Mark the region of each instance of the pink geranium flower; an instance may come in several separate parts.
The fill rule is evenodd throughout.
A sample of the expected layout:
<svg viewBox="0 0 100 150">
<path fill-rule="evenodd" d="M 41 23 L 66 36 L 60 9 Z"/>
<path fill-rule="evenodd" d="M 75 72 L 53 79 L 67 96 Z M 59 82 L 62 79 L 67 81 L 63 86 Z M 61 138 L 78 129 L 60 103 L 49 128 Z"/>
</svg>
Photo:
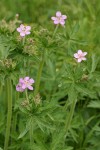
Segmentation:
<svg viewBox="0 0 100 150">
<path fill-rule="evenodd" d="M 57 11 L 56 13 L 56 17 L 51 17 L 51 18 L 54 22 L 54 24 L 61 24 L 63 27 L 65 25 L 65 21 L 67 18 L 67 16 L 66 15 L 62 15 L 60 11 Z"/>
<path fill-rule="evenodd" d="M 21 92 L 25 91 L 22 89 L 22 84 L 20 83 L 18 83 L 16 87 L 16 90 L 20 92 Z"/>
<path fill-rule="evenodd" d="M 79 63 L 83 60 L 86 60 L 85 56 L 87 55 L 87 52 L 82 52 L 82 50 L 78 50 L 77 53 L 74 54 L 74 58 L 76 58 L 78 63 Z"/>
<path fill-rule="evenodd" d="M 20 34 L 21 37 L 25 37 L 23 36 L 28 35 L 30 34 L 31 27 L 30 26 L 26 26 L 22 24 L 21 23 L 20 27 L 17 28 L 17 30 Z"/>
<path fill-rule="evenodd" d="M 34 81 L 32 78 L 26 77 L 25 78 L 21 78 L 20 77 L 19 82 L 16 87 L 16 90 L 22 92 L 26 89 L 33 90 L 32 83 L 33 85 Z"/>
</svg>

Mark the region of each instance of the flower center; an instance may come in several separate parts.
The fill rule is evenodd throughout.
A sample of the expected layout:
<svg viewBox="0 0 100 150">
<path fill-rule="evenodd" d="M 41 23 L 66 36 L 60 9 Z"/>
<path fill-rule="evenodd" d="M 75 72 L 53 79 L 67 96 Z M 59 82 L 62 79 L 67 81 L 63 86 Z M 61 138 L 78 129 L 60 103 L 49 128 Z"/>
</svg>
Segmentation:
<svg viewBox="0 0 100 150">
<path fill-rule="evenodd" d="M 58 20 L 61 21 L 62 17 L 57 17 Z"/>
<path fill-rule="evenodd" d="M 26 27 L 23 27 L 22 31 L 24 31 L 25 33 Z"/>
<path fill-rule="evenodd" d="M 25 81 L 25 84 L 28 85 L 30 83 L 27 81 Z"/>
<path fill-rule="evenodd" d="M 82 54 L 78 54 L 79 58 L 82 58 L 83 57 Z"/>
</svg>

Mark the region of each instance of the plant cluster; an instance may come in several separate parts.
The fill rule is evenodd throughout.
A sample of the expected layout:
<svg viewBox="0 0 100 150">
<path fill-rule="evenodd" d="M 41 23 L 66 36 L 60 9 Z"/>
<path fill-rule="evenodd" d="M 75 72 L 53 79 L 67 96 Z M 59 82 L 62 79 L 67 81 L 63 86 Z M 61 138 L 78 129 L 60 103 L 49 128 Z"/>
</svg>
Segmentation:
<svg viewBox="0 0 100 150">
<path fill-rule="evenodd" d="M 89 49 L 89 46 L 80 36 L 78 40 L 76 37 L 80 27 L 78 22 L 76 22 L 69 28 L 69 16 L 65 15 L 59 11 L 56 12 L 56 17 L 51 17 L 51 26 L 54 26 L 54 30 L 42 27 L 35 24 L 25 24 L 19 19 L 19 15 L 17 14 L 14 19 L 7 22 L 4 20 L 0 21 L 0 106 L 1 110 L 0 117 L 0 148 L 6 150 L 55 150 L 99 150 L 100 146 L 100 116 L 99 112 L 100 106 L 100 65 L 98 53 L 93 52 L 93 50 Z"/>
</svg>

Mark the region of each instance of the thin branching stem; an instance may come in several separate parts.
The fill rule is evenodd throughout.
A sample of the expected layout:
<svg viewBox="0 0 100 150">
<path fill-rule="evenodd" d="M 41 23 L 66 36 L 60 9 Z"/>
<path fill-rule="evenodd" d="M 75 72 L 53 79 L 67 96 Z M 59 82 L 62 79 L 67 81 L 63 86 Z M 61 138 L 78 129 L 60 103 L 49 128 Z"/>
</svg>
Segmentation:
<svg viewBox="0 0 100 150">
<path fill-rule="evenodd" d="M 17 118 L 18 112 L 15 112 L 13 116 L 13 120 L 12 133 L 15 133 L 16 131 Z M 19 92 L 15 92 L 15 103 L 19 98 Z"/>
<path fill-rule="evenodd" d="M 40 63 L 37 75 L 35 87 L 34 96 L 36 96 L 38 94 L 40 83 L 41 76 L 43 68 L 44 62 L 44 55 L 42 53 L 42 61 L 41 59 Z"/>
<path fill-rule="evenodd" d="M 11 124 L 12 112 L 12 85 L 11 80 L 9 77 L 7 80 L 7 97 L 8 107 L 7 120 L 6 130 L 5 141 L 4 146 L 4 150 L 8 150 L 8 147 L 10 135 Z"/>
<path fill-rule="evenodd" d="M 76 99 L 74 99 L 71 105 L 70 111 L 66 121 L 65 128 L 65 136 L 67 136 L 69 128 L 70 128 L 70 126 L 74 112 L 74 111 L 76 104 Z"/>
<path fill-rule="evenodd" d="M 29 99 L 27 89 L 25 90 L 26 98 L 26 99 L 29 104 Z"/>
<path fill-rule="evenodd" d="M 24 47 L 25 41 L 25 35 L 22 40 L 22 44 Z"/>
<path fill-rule="evenodd" d="M 59 24 L 57 24 L 53 34 L 53 38 L 54 38 L 59 26 Z"/>
</svg>

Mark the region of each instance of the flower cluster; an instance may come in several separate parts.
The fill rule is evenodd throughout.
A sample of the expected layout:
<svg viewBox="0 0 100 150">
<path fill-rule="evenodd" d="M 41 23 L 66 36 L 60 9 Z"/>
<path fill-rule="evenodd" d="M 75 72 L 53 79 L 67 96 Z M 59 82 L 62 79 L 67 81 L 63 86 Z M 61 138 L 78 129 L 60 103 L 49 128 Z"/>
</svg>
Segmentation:
<svg viewBox="0 0 100 150">
<path fill-rule="evenodd" d="M 83 60 L 86 60 L 85 56 L 87 55 L 87 52 L 82 52 L 82 50 L 78 50 L 77 53 L 74 54 L 74 58 L 76 58 L 78 63 L 79 63 Z"/>
<path fill-rule="evenodd" d="M 26 77 L 25 78 L 21 78 L 20 77 L 19 82 L 16 87 L 16 90 L 22 92 L 26 89 L 33 90 L 32 83 L 33 85 L 34 81 L 32 78 Z M 51 18 L 54 22 L 54 24 L 58 25 L 56 24 L 61 24 L 63 27 L 65 25 L 65 21 L 67 18 L 67 16 L 66 15 L 62 15 L 60 11 L 57 11 L 56 13 L 56 17 L 51 17 Z M 17 30 L 20 34 L 21 37 L 25 37 L 23 36 L 30 34 L 31 27 L 29 26 L 25 26 L 22 24 L 21 23 L 20 27 L 17 28 Z M 77 53 L 74 54 L 74 57 L 77 61 L 79 63 L 84 60 L 86 60 L 85 56 L 87 55 L 87 52 L 82 52 L 82 50 L 78 50 Z"/>
<path fill-rule="evenodd" d="M 54 22 L 54 24 L 61 24 L 63 27 L 65 25 L 65 21 L 67 18 L 67 16 L 66 15 L 62 15 L 60 11 L 57 11 L 56 13 L 56 17 L 51 17 L 51 18 Z"/>
<path fill-rule="evenodd" d="M 20 34 L 21 37 L 25 37 L 23 36 L 28 35 L 30 34 L 31 27 L 30 26 L 26 26 L 22 24 L 21 23 L 20 27 L 17 28 L 17 30 Z"/>
<path fill-rule="evenodd" d="M 32 83 L 33 85 L 34 81 L 33 79 L 29 77 L 24 77 L 26 78 L 21 78 L 19 79 L 19 83 L 17 84 L 16 89 L 17 91 L 22 92 L 26 89 L 33 90 Z"/>
</svg>

